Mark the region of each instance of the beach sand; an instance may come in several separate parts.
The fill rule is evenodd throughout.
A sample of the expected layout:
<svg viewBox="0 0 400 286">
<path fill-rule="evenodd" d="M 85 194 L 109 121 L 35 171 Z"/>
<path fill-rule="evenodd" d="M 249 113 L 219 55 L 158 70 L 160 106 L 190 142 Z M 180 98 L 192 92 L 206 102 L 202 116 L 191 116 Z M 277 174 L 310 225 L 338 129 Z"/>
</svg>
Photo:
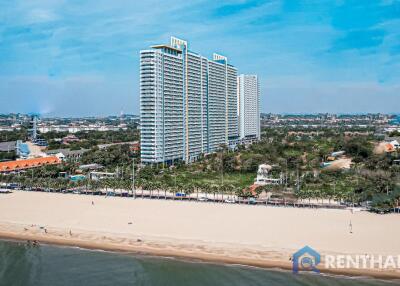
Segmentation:
<svg viewBox="0 0 400 286">
<path fill-rule="evenodd" d="M 209 261 L 249 265 L 261 267 L 291 269 L 292 265 L 289 259 L 294 252 L 307 245 L 322 254 L 400 255 L 400 216 L 395 214 L 381 215 L 364 212 L 351 212 L 347 210 L 310 209 L 190 202 L 140 199 L 63 194 L 28 192 L 17 191 L 11 194 L 0 195 L 0 237 L 8 239 L 33 240 L 48 243 L 116 251 L 122 251 L 205 260 Z M 400 278 L 400 272 L 392 270 L 338 269 L 324 269 L 323 263 L 318 267 L 324 272 L 351 275 L 363 275 L 384 278 Z M 350 234 L 350 221 L 353 226 Z"/>
</svg>

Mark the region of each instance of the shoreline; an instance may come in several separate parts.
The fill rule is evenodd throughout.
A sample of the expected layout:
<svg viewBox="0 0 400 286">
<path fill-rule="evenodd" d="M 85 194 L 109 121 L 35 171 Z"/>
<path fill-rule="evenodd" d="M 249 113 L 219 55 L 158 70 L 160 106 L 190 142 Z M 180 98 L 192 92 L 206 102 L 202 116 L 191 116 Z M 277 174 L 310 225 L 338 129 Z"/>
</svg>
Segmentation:
<svg viewBox="0 0 400 286">
<path fill-rule="evenodd" d="M 76 247 L 87 250 L 99 251 L 104 251 L 114 253 L 120 253 L 130 255 L 138 255 L 179 259 L 185 261 L 189 261 L 203 263 L 211 263 L 247 267 L 254 267 L 271 271 L 278 270 L 292 272 L 292 263 L 278 260 L 258 260 L 241 257 L 231 257 L 223 256 L 213 253 L 187 252 L 177 249 L 172 249 L 168 250 L 145 246 L 119 245 L 112 243 L 100 243 L 93 241 L 86 241 L 53 237 L 46 237 L 39 235 L 31 235 L 33 234 L 24 235 L 0 231 L 0 239 L 7 241 L 25 242 L 36 240 L 40 243 L 53 246 Z M 400 280 L 400 273 L 391 271 L 380 271 L 368 269 L 357 269 L 353 268 L 343 269 L 327 269 L 323 267 L 321 262 L 321 266 L 318 267 L 322 275 L 342 276 L 348 278 L 376 279 L 394 282 Z M 315 275 L 311 272 L 303 272 Z"/>
</svg>

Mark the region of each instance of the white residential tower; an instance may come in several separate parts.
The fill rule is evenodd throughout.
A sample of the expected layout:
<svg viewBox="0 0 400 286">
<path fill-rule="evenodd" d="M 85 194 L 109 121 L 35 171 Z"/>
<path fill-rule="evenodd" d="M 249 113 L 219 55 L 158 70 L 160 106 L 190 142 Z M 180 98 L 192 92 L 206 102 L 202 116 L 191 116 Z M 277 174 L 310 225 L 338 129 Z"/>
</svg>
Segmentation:
<svg viewBox="0 0 400 286">
<path fill-rule="evenodd" d="M 259 83 L 257 75 L 246 75 L 242 74 L 237 77 L 238 103 L 239 132 L 239 138 L 244 140 L 260 139 L 260 92 Z"/>
<path fill-rule="evenodd" d="M 140 51 L 140 101 L 141 123 L 141 162 L 146 164 L 159 163 L 171 163 L 176 160 L 191 162 L 197 159 L 200 155 L 214 152 L 222 146 L 238 140 L 238 133 L 236 68 L 230 65 L 226 57 L 214 53 L 212 61 L 187 49 L 189 45 L 186 41 L 171 37 L 170 45 L 154 45 L 151 49 Z"/>
</svg>

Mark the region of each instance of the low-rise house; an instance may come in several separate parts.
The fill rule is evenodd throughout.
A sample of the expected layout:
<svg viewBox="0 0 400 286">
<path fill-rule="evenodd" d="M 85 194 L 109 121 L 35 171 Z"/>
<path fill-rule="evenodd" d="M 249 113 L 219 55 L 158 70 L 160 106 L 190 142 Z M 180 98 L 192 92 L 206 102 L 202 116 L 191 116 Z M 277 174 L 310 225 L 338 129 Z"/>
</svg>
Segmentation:
<svg viewBox="0 0 400 286">
<path fill-rule="evenodd" d="M 7 142 L 0 142 L 0 152 L 15 152 L 16 150 L 16 141 L 11 141 Z"/>
<path fill-rule="evenodd" d="M 140 142 L 138 141 L 134 141 L 131 145 L 131 151 L 135 152 L 139 152 L 140 150 Z"/>
<path fill-rule="evenodd" d="M 400 144 L 399 144 L 398 140 L 394 139 L 392 140 L 388 143 L 392 145 L 394 149 L 398 150 L 400 148 Z"/>
<path fill-rule="evenodd" d="M 116 177 L 116 173 L 102 172 L 96 172 L 94 171 L 89 173 L 89 178 L 92 180 L 100 180 L 110 178 L 114 178 Z"/>
<path fill-rule="evenodd" d="M 83 154 L 89 150 L 87 149 L 74 150 L 66 149 L 56 149 L 54 150 L 50 150 L 46 152 L 46 154 L 57 157 L 61 160 L 64 161 L 70 161 L 75 162 L 79 161 Z"/>
<path fill-rule="evenodd" d="M 69 135 L 65 136 L 62 140 L 62 143 L 66 145 L 67 145 L 73 142 L 79 142 L 80 140 L 79 138 L 74 135 Z"/>
<path fill-rule="evenodd" d="M 258 185 L 278 185 L 283 183 L 283 178 L 281 174 L 280 178 L 273 178 L 270 173 L 272 169 L 272 166 L 267 164 L 261 164 L 258 169 L 256 181 L 257 186 Z"/>
<path fill-rule="evenodd" d="M 395 152 L 395 151 L 400 149 L 400 146 L 398 140 L 390 138 L 389 138 L 385 140 L 385 152 L 388 153 Z"/>
<path fill-rule="evenodd" d="M 129 142 L 119 142 L 115 143 L 101 144 L 97 145 L 99 149 L 105 149 L 112 146 L 123 145 L 129 145 L 133 152 L 136 148 L 138 151 L 140 147 L 140 143 L 137 141 L 131 141 Z"/>
</svg>

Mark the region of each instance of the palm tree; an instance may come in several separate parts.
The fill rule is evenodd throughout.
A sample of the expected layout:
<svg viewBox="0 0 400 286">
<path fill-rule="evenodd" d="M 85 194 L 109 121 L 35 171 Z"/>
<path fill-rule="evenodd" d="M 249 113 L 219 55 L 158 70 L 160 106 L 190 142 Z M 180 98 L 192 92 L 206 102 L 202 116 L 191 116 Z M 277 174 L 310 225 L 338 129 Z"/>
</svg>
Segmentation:
<svg viewBox="0 0 400 286">
<path fill-rule="evenodd" d="M 152 196 L 154 188 L 154 182 L 152 181 L 148 181 L 146 185 L 146 189 L 149 193 L 150 198 L 152 198 Z"/>
<path fill-rule="evenodd" d="M 84 187 L 85 191 L 85 194 L 87 194 L 88 190 L 89 181 L 85 176 L 85 179 L 81 180 L 80 183 L 81 186 Z"/>
<path fill-rule="evenodd" d="M 213 193 L 213 202 L 215 202 L 216 198 L 216 193 L 218 192 L 219 186 L 220 185 L 216 185 L 215 184 L 211 185 L 211 190 Z"/>
<path fill-rule="evenodd" d="M 157 192 L 157 197 L 159 200 L 160 195 L 159 197 L 159 192 L 162 187 L 162 185 L 160 181 L 155 181 L 154 184 L 154 188 Z"/>
<path fill-rule="evenodd" d="M 224 194 L 227 190 L 227 186 L 226 184 L 223 184 L 219 185 L 218 189 L 221 194 L 222 202 L 224 202 Z"/>
<path fill-rule="evenodd" d="M 210 190 L 210 185 L 206 183 L 206 184 L 201 183 L 200 186 L 201 193 L 202 192 L 204 193 L 206 198 L 208 199 L 208 194 L 210 193 L 211 189 Z"/>
<path fill-rule="evenodd" d="M 196 199 L 198 202 L 199 196 L 199 190 L 201 187 L 201 183 L 199 182 L 195 182 L 194 185 L 194 187 L 196 191 Z"/>
<path fill-rule="evenodd" d="M 99 182 L 99 184 L 102 190 L 102 194 L 105 188 L 105 193 L 107 197 L 108 189 L 108 180 L 106 179 L 100 179 Z"/>
<path fill-rule="evenodd" d="M 166 201 L 167 197 L 167 191 L 171 190 L 170 189 L 170 185 L 167 183 L 163 183 L 163 187 L 162 187 L 164 190 L 164 198 Z"/>
<path fill-rule="evenodd" d="M 90 181 L 91 191 L 92 189 L 92 195 L 93 195 L 99 190 L 100 186 L 100 185 L 99 181 L 92 181 L 94 180 Z"/>
<path fill-rule="evenodd" d="M 141 196 L 143 199 L 144 195 L 144 190 L 147 186 L 147 180 L 143 179 L 142 178 L 141 185 Z"/>
<path fill-rule="evenodd" d="M 243 187 L 239 186 L 235 188 L 235 192 L 239 203 L 243 203 L 244 190 Z"/>
<path fill-rule="evenodd" d="M 189 196 L 193 193 L 194 189 L 195 188 L 193 183 L 191 182 L 189 182 L 184 185 L 185 194 Z"/>
<path fill-rule="evenodd" d="M 132 183 L 130 180 L 122 179 L 121 182 L 121 189 L 127 192 L 128 197 L 130 193 L 131 192 L 132 192 L 132 196 L 133 196 Z"/>
<path fill-rule="evenodd" d="M 112 179 L 106 178 L 105 181 L 106 192 L 106 196 L 108 196 L 108 190 L 109 188 L 113 189 L 114 185 L 113 183 L 114 183 Z M 113 193 L 115 194 L 114 191 Z"/>
</svg>

